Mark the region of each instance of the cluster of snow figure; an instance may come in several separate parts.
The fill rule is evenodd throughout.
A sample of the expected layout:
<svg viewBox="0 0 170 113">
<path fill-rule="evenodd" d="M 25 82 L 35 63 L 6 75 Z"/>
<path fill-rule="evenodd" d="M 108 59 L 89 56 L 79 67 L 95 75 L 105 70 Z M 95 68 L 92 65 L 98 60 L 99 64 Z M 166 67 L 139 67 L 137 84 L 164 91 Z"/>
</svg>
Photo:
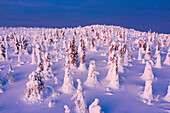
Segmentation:
<svg viewBox="0 0 170 113">
<path fill-rule="evenodd" d="M 161 48 L 169 48 L 166 57 L 163 64 L 170 66 L 170 35 L 153 33 L 149 32 L 138 32 L 134 30 L 130 29 L 130 30 L 117 26 L 91 25 L 91 26 L 72 28 L 53 29 L 47 28 L 9 28 L 3 27 L 0 29 L 4 31 L 4 33 L 0 38 L 0 61 L 13 61 L 12 55 L 7 55 L 11 52 L 10 48 L 13 47 L 13 55 L 17 55 L 18 61 L 16 66 L 21 66 L 26 63 L 32 65 L 36 65 L 37 69 L 35 70 L 28 76 L 29 80 L 26 84 L 25 95 L 25 100 L 35 103 L 36 102 L 42 102 L 44 98 L 43 97 L 43 93 L 46 88 L 46 81 L 53 79 L 55 80 L 55 84 L 58 84 L 58 78 L 53 73 L 54 71 L 52 70 L 53 62 L 58 63 L 61 58 L 65 58 L 65 74 L 63 80 L 62 86 L 58 90 L 63 93 L 69 94 L 70 95 L 74 94 L 71 100 L 75 100 L 75 111 L 78 113 L 101 113 L 101 107 L 98 105 L 100 100 L 96 98 L 93 103 L 89 106 L 89 110 L 87 110 L 87 106 L 85 98 L 83 93 L 83 86 L 92 87 L 101 87 L 110 88 L 113 90 L 118 90 L 122 87 L 119 81 L 119 73 L 124 73 L 125 71 L 124 66 L 132 66 L 131 62 L 134 58 L 128 53 L 135 49 L 134 47 L 127 43 L 129 37 L 139 37 L 136 42 L 139 49 L 138 54 L 138 60 L 142 63 L 146 65 L 143 75 L 141 77 L 145 82 L 144 92 L 139 96 L 144 99 L 142 100 L 150 105 L 151 105 L 153 100 L 152 87 L 152 83 L 154 79 L 154 75 L 152 71 L 152 66 L 158 68 L 162 68 L 161 61 Z M 108 51 L 109 56 L 108 57 L 107 67 L 109 68 L 108 72 L 105 78 L 100 82 L 98 79 L 97 75 L 101 75 L 96 70 L 95 60 L 91 60 L 89 64 L 89 69 L 87 69 L 86 56 L 86 52 L 91 52 L 96 54 L 99 52 L 98 45 L 103 46 L 109 46 Z M 75 71 L 73 70 L 78 70 L 82 72 L 88 72 L 86 81 L 82 85 L 81 79 L 76 79 L 78 84 L 76 89 L 71 71 Z M 152 46 L 157 40 L 157 45 L 155 51 L 156 63 L 153 62 L 151 54 Z M 11 82 L 16 80 L 10 74 L 14 71 L 11 64 L 9 64 L 8 78 Z M 164 98 L 165 100 L 170 102 L 170 86 L 169 84 L 167 94 Z M 31 61 L 24 62 L 22 58 L 23 54 L 31 57 Z M 70 113 L 71 111 L 67 105 L 64 105 L 65 113 Z M 58 44 L 59 39 L 63 42 L 62 46 Z M 79 40 L 79 44 L 77 49 L 76 41 Z M 52 102 L 51 100 L 48 107 L 52 107 Z M 52 59 L 50 55 L 56 55 Z M 106 53 L 103 53 L 102 56 L 106 56 Z M 1 80 L 1 84 L 4 82 Z M 62 53 L 65 51 L 63 56 Z M 145 55 L 143 59 L 143 54 Z"/>
</svg>

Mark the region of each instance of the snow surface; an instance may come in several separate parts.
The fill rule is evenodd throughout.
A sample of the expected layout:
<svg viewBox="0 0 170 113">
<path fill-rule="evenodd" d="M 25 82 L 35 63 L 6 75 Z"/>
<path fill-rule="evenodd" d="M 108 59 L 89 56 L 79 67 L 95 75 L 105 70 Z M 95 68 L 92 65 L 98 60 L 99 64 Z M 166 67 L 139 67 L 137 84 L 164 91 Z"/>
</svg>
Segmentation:
<svg viewBox="0 0 170 113">
<path fill-rule="evenodd" d="M 109 48 L 109 44 L 102 44 L 102 38 L 100 38 L 100 44 L 97 46 L 96 44 L 97 51 L 92 51 L 86 50 L 86 62 L 85 62 L 87 69 L 86 71 L 82 71 L 77 69 L 71 69 L 70 72 L 73 78 L 75 88 L 77 88 L 77 79 L 80 79 L 82 83 L 83 93 L 88 108 L 96 97 L 100 100 L 99 105 L 104 113 L 157 113 L 170 112 L 170 102 L 165 101 L 164 98 L 167 93 L 168 87 L 170 80 L 170 66 L 163 64 L 164 59 L 165 60 L 168 50 L 168 46 L 162 46 L 160 55 L 161 55 L 162 68 L 157 68 L 152 65 L 152 70 L 155 78 L 152 83 L 153 95 L 153 99 L 152 104 L 154 105 L 149 105 L 143 102 L 140 96 L 144 92 L 145 82 L 139 77 L 144 73 L 145 65 L 147 65 L 138 59 L 138 48 L 136 43 L 133 43 L 140 37 L 147 37 L 147 33 L 143 32 L 136 31 L 132 29 L 128 29 L 117 26 L 114 27 L 119 31 L 123 30 L 128 31 L 127 36 L 127 40 L 126 42 L 129 49 L 129 55 L 133 54 L 132 55 L 132 61 L 128 62 L 129 66 L 123 66 L 124 70 L 124 73 L 118 73 L 119 75 L 120 88 L 117 90 L 110 89 L 102 84 L 100 84 L 100 87 L 88 87 L 83 84 L 86 80 L 88 75 L 89 64 L 91 60 L 95 60 L 96 70 L 100 75 L 96 75 L 99 82 L 103 80 L 106 76 L 108 72 L 109 68 L 107 64 L 109 54 L 108 52 Z M 59 37 L 56 42 L 57 53 L 52 52 L 53 46 L 49 44 L 49 50 L 52 64 L 52 72 L 54 75 L 54 77 L 50 79 L 45 81 L 46 90 L 43 94 L 43 101 L 40 103 L 30 104 L 24 100 L 26 84 L 29 80 L 28 75 L 37 69 L 37 65 L 32 63 L 31 55 L 22 54 L 20 59 L 22 64 L 18 65 L 18 55 L 13 54 L 14 50 L 14 46 L 13 43 L 9 42 L 10 47 L 8 49 L 8 61 L 0 61 L 0 76 L 3 80 L 3 84 L 0 87 L 1 91 L 0 96 L 0 112 L 3 113 L 64 113 L 65 109 L 64 106 L 67 105 L 72 113 L 74 113 L 75 104 L 71 99 L 74 93 L 69 94 L 65 94 L 59 90 L 62 86 L 64 78 L 65 72 L 65 48 L 63 48 L 63 40 L 60 38 L 62 37 L 59 32 Z M 38 29 L 30 28 L 12 28 L 12 27 L 5 29 L 1 27 L 0 30 L 0 34 L 1 38 L 14 32 L 18 35 L 25 34 L 28 41 L 29 47 L 31 50 L 34 41 L 33 38 L 38 38 L 42 36 L 37 33 L 44 32 L 49 33 L 48 29 L 55 32 L 55 29 L 47 28 L 36 28 Z M 15 82 L 12 84 L 8 83 L 7 75 L 9 68 L 9 64 L 11 64 L 14 71 L 9 74 L 15 78 Z M 156 49 L 156 40 L 153 40 L 154 44 L 151 47 L 151 60 L 155 62 L 154 54 Z M 67 29 L 63 29 L 66 31 L 65 36 L 66 40 L 72 37 L 73 33 L 72 29 L 67 28 L 71 30 L 70 34 Z M 78 27 L 73 29 L 75 29 L 79 32 L 84 33 L 83 28 Z M 109 39 L 116 42 L 117 36 L 113 35 Z M 78 48 L 79 37 L 78 34 L 75 39 Z M 57 76 L 58 84 L 55 84 L 55 79 L 53 78 Z M 96 25 L 96 29 L 103 28 L 104 26 L 100 26 Z M 159 39 L 159 34 L 155 34 L 155 39 Z M 112 29 L 113 26 L 106 26 L 104 28 Z M 155 99 L 158 95 L 160 95 L 157 102 Z M 90 32 L 89 37 L 94 34 Z M 91 28 L 91 26 L 86 26 L 86 28 Z M 142 54 L 143 59 L 145 54 Z M 55 61 L 57 56 L 57 62 Z M 60 31 L 62 29 L 57 29 Z M 84 39 L 86 37 L 83 35 Z"/>
</svg>

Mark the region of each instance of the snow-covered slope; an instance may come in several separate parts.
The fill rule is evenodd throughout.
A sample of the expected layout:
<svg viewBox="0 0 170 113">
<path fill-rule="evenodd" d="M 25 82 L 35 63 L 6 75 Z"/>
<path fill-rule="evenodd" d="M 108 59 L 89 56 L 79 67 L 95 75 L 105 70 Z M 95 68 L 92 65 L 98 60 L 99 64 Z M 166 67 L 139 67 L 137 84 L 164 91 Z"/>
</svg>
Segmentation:
<svg viewBox="0 0 170 113">
<path fill-rule="evenodd" d="M 74 36 L 76 45 L 78 50 L 79 43 L 80 38 L 84 39 L 86 49 L 83 55 L 85 54 L 85 65 L 88 70 L 83 70 L 79 68 L 80 62 L 80 53 L 77 54 L 77 60 L 75 69 L 72 67 L 68 68 L 73 80 L 74 87 L 77 89 L 78 86 L 77 79 L 80 79 L 82 83 L 82 93 L 87 105 L 87 110 L 97 97 L 99 101 L 99 105 L 104 113 L 157 113 L 170 112 L 170 103 L 165 99 L 170 81 L 170 65 L 167 63 L 163 64 L 167 56 L 170 43 L 170 35 L 164 34 L 160 34 L 153 32 L 143 32 L 132 29 L 128 29 L 117 26 L 93 25 L 84 27 L 56 29 L 48 28 L 27 28 L 21 27 L 15 28 L 9 27 L 11 28 L 0 27 L 0 42 L 6 49 L 9 58 L 6 60 L 1 59 L 0 64 L 0 78 L 2 78 L 2 84 L 0 87 L 3 91 L 0 95 L 0 112 L 5 113 L 65 113 L 64 105 L 67 105 L 72 113 L 76 112 L 75 110 L 76 106 L 72 97 L 76 92 L 65 93 L 60 90 L 63 85 L 66 65 L 72 66 L 70 54 L 71 53 L 75 52 L 68 49 L 72 43 L 72 37 Z M 41 55 L 43 65 L 46 65 L 45 71 L 40 72 L 44 74 L 44 86 L 42 96 L 43 100 L 34 103 L 28 102 L 25 96 L 26 94 L 26 84 L 29 80 L 29 76 L 32 72 L 37 70 L 38 65 L 41 60 L 40 58 L 38 62 L 38 57 L 36 54 L 36 63 L 32 63 L 32 51 L 34 47 L 37 55 L 36 45 L 37 42 L 41 47 Z M 120 59 L 118 57 L 122 57 L 122 68 L 124 72 L 118 72 L 119 89 L 112 89 L 108 84 L 110 82 L 105 79 L 111 66 L 108 65 L 109 52 L 109 48 L 114 40 L 116 46 L 123 47 L 124 40 L 126 44 L 126 49 L 128 49 L 128 65 L 124 66 L 123 64 L 125 52 L 120 54 L 119 50 L 114 50 L 117 58 L 110 60 Z M 149 105 L 148 100 L 141 98 L 141 94 L 144 92 L 145 82 L 141 77 L 144 73 L 147 60 L 151 66 L 154 77 L 152 80 L 152 89 L 153 99 Z M 95 62 L 95 76 L 99 83 L 95 86 L 90 87 L 84 84 L 88 76 L 89 64 L 93 59 Z M 138 60 L 138 54 L 141 40 L 143 46 L 144 41 L 150 45 L 150 55 L 147 50 L 146 54 L 150 56 L 150 60 L 144 59 L 145 53 L 142 47 L 142 60 Z M 19 55 L 14 53 L 16 39 L 18 39 L 18 43 L 22 45 L 22 38 L 28 41 L 27 49 L 19 49 L 20 58 L 20 62 L 18 62 Z M 154 67 L 157 58 L 154 56 L 158 39 L 159 39 L 161 48 L 160 50 L 161 60 L 161 68 Z M 12 84 L 8 81 L 10 75 L 16 80 Z M 50 55 L 50 59 L 46 59 L 45 53 L 48 52 Z M 9 67 L 10 63 L 14 71 L 9 71 Z M 47 74 L 54 75 L 47 78 L 46 77 Z M 57 77 L 58 83 L 54 84 Z M 118 66 L 118 69 L 120 67 L 121 60 Z M 46 64 L 43 63 L 47 60 Z M 14 39 L 11 39 L 13 35 Z M 54 44 L 56 47 L 54 50 Z"/>
</svg>

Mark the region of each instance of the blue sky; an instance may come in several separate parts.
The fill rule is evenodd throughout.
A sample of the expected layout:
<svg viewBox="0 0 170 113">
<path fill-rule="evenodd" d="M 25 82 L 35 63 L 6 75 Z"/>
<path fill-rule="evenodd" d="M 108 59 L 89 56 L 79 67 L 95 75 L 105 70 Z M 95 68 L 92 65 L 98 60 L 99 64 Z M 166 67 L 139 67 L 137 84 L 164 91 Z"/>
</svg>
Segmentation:
<svg viewBox="0 0 170 113">
<path fill-rule="evenodd" d="M 134 28 L 138 30 L 147 31 L 150 29 L 153 31 L 166 33 L 170 33 L 170 0 L 0 0 L 0 26 L 25 26 L 30 27 L 28 26 L 47 27 L 72 27 L 80 25 L 84 26 L 94 24 L 107 24 L 118 25 L 129 28 Z"/>
</svg>

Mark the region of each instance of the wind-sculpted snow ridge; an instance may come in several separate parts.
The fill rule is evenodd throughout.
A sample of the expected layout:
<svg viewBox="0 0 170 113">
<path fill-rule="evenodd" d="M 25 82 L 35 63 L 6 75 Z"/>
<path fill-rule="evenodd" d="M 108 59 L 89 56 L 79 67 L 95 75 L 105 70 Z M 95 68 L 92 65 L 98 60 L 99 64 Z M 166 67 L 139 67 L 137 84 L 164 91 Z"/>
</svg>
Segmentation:
<svg viewBox="0 0 170 113">
<path fill-rule="evenodd" d="M 26 112 L 31 113 L 49 113 L 102 113 L 135 113 L 139 112 L 146 113 L 157 113 L 170 112 L 170 59 L 170 34 L 161 34 L 151 31 L 145 32 L 124 28 L 120 26 L 104 25 L 92 25 L 90 26 L 67 28 L 40 28 L 36 27 L 32 28 L 20 27 L 12 28 L 14 27 L 0 27 L 0 112 L 5 113 L 22 113 Z"/>
</svg>

